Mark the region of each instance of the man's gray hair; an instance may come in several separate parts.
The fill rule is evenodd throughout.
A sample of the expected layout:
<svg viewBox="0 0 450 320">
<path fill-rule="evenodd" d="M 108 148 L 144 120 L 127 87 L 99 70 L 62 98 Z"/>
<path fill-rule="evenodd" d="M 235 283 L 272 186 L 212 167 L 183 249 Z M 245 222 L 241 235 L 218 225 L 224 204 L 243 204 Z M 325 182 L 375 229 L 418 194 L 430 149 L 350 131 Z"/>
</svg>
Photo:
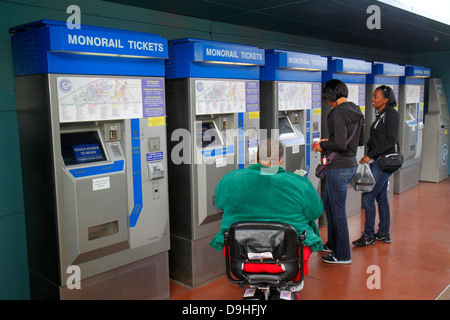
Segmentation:
<svg viewBox="0 0 450 320">
<path fill-rule="evenodd" d="M 283 153 L 284 153 L 282 145 L 278 139 L 265 139 L 260 142 L 258 146 L 257 161 L 259 162 L 263 161 L 264 162 L 273 161 L 277 162 L 283 157 Z"/>
</svg>

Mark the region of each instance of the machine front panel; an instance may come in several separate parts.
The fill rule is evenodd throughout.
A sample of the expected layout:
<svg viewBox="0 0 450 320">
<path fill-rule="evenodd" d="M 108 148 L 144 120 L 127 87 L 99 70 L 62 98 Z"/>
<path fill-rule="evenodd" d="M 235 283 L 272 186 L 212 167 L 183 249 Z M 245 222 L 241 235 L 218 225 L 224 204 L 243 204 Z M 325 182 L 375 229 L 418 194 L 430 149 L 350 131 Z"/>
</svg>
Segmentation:
<svg viewBox="0 0 450 320">
<path fill-rule="evenodd" d="M 150 252 L 158 253 L 169 249 L 168 232 L 168 199 L 165 118 L 164 83 L 163 78 L 141 78 L 110 76 L 55 75 L 49 75 L 54 144 L 55 174 L 58 193 L 58 211 L 61 263 L 62 271 L 70 264 L 81 264 L 84 277 L 105 271 L 124 262 L 139 259 Z M 99 259 L 113 259 L 111 266 L 102 266 L 94 261 Z M 122 257 L 114 260 L 115 252 Z"/>
</svg>

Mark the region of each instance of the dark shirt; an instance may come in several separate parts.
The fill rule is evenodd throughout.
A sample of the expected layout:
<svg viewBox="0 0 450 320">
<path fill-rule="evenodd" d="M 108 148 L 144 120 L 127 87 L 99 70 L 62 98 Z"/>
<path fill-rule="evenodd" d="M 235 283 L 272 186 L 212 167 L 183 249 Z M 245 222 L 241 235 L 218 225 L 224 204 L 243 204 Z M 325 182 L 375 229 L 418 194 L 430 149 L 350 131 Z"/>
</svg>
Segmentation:
<svg viewBox="0 0 450 320">
<path fill-rule="evenodd" d="M 397 111 L 397 110 L 390 106 L 386 106 L 377 116 L 370 129 L 370 137 L 367 143 L 368 150 L 366 153 L 369 158 L 373 159 L 377 159 L 379 156 L 396 152 L 395 147 L 398 141 L 400 120 L 400 116 Z"/>
<path fill-rule="evenodd" d="M 332 152 L 336 150 L 337 154 L 333 159 L 328 166 L 328 169 L 333 169 L 350 167 L 354 167 L 358 166 L 356 158 L 357 147 L 364 145 L 364 117 L 359 107 L 352 102 L 344 102 L 331 110 L 327 117 L 327 124 L 329 135 L 328 141 L 323 141 L 319 144 L 324 151 L 327 157 Z M 347 146 L 347 141 L 352 135 L 355 129 L 357 123 L 359 123 L 358 127 L 352 139 Z"/>
</svg>

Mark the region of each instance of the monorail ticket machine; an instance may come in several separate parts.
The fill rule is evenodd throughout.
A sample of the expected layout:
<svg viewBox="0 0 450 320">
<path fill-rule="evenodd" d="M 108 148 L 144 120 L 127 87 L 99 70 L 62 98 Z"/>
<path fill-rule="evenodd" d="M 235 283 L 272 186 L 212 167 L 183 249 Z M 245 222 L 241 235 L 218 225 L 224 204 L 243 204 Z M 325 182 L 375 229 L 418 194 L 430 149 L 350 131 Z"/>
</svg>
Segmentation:
<svg viewBox="0 0 450 320">
<path fill-rule="evenodd" d="M 327 71 L 324 71 L 322 80 L 323 84 L 332 79 L 337 79 L 342 81 L 347 85 L 349 93 L 347 99 L 360 107 L 362 113 L 365 114 L 366 108 L 366 75 L 372 73 L 372 65 L 368 62 L 360 60 L 336 57 L 328 57 L 328 66 Z M 346 211 L 348 217 L 350 217 L 361 212 L 361 192 L 356 191 L 349 185 L 347 194 Z M 326 101 L 322 101 L 322 138 L 328 138 L 327 120 L 327 116 L 331 108 Z M 359 161 L 364 155 L 364 146 L 359 146 L 357 151 L 356 158 Z"/>
<path fill-rule="evenodd" d="M 382 62 L 372 62 L 372 73 L 367 75 L 365 122 L 365 144 L 367 145 L 370 135 L 370 129 L 372 124 L 375 120 L 377 113 L 376 109 L 372 105 L 372 100 L 373 94 L 376 88 L 382 85 L 385 85 L 391 87 L 395 95 L 398 104 L 399 98 L 399 89 L 400 77 L 405 76 L 405 66 Z M 389 199 L 393 198 L 394 192 L 394 175 L 390 176 L 388 184 L 388 197 Z"/>
<path fill-rule="evenodd" d="M 314 172 L 316 167 L 320 162 L 320 154 L 313 152 L 313 143 L 320 141 L 321 119 L 321 89 L 322 71 L 327 70 L 327 59 L 316 55 L 278 50 L 266 50 L 266 59 L 265 64 L 261 69 L 261 132 L 267 130 L 267 136 L 279 139 L 284 148 L 282 165 L 286 171 L 293 172 L 298 169 L 303 169 L 310 180 L 320 195 L 320 180 L 316 177 Z"/>
<path fill-rule="evenodd" d="M 164 82 L 165 60 L 168 56 L 167 40 L 157 35 L 81 25 L 81 29 L 68 29 L 63 22 L 43 20 L 33 23 L 11 28 L 20 141 L 22 164 L 29 261 L 31 298 L 44 299 L 167 299 L 169 295 L 169 272 L 168 268 L 169 226 Z"/>
<path fill-rule="evenodd" d="M 400 132 L 399 139 L 400 149 L 404 158 L 404 162 L 401 168 L 394 173 L 394 192 L 400 194 L 418 185 L 419 184 L 420 166 L 422 151 L 422 142 L 424 123 L 424 90 L 425 78 L 430 77 L 430 69 L 419 66 L 405 65 L 405 76 L 400 78 L 398 109 L 400 116 Z"/>
<path fill-rule="evenodd" d="M 423 140 L 427 142 L 423 146 L 422 160 L 420 166 L 420 181 L 440 182 L 448 177 L 449 166 L 450 128 L 450 118 L 448 108 L 447 100 L 442 79 L 432 78 L 429 81 L 428 109 L 425 115 Z"/>
<path fill-rule="evenodd" d="M 245 168 L 256 161 L 259 126 L 259 67 L 265 63 L 264 50 L 249 46 L 219 42 L 194 39 L 169 40 L 169 59 L 166 65 L 169 151 L 171 158 L 169 165 L 170 193 L 175 196 L 170 199 L 171 241 L 170 255 L 170 277 L 193 287 L 224 274 L 223 255 L 208 245 L 210 241 L 220 229 L 222 213 L 215 205 L 215 188 L 222 177 L 231 170 Z"/>
</svg>

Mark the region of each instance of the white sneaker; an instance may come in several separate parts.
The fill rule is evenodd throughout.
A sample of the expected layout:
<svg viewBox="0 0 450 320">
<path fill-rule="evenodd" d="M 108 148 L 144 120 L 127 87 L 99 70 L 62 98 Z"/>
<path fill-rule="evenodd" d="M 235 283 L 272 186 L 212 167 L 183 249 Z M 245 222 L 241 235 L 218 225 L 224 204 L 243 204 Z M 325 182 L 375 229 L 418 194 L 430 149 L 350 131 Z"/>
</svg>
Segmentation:
<svg viewBox="0 0 450 320">
<path fill-rule="evenodd" d="M 330 255 L 326 255 L 322 256 L 322 260 L 327 263 L 334 264 L 350 264 L 351 262 L 351 260 L 339 260 L 335 258 L 332 254 L 328 254 Z"/>
</svg>

